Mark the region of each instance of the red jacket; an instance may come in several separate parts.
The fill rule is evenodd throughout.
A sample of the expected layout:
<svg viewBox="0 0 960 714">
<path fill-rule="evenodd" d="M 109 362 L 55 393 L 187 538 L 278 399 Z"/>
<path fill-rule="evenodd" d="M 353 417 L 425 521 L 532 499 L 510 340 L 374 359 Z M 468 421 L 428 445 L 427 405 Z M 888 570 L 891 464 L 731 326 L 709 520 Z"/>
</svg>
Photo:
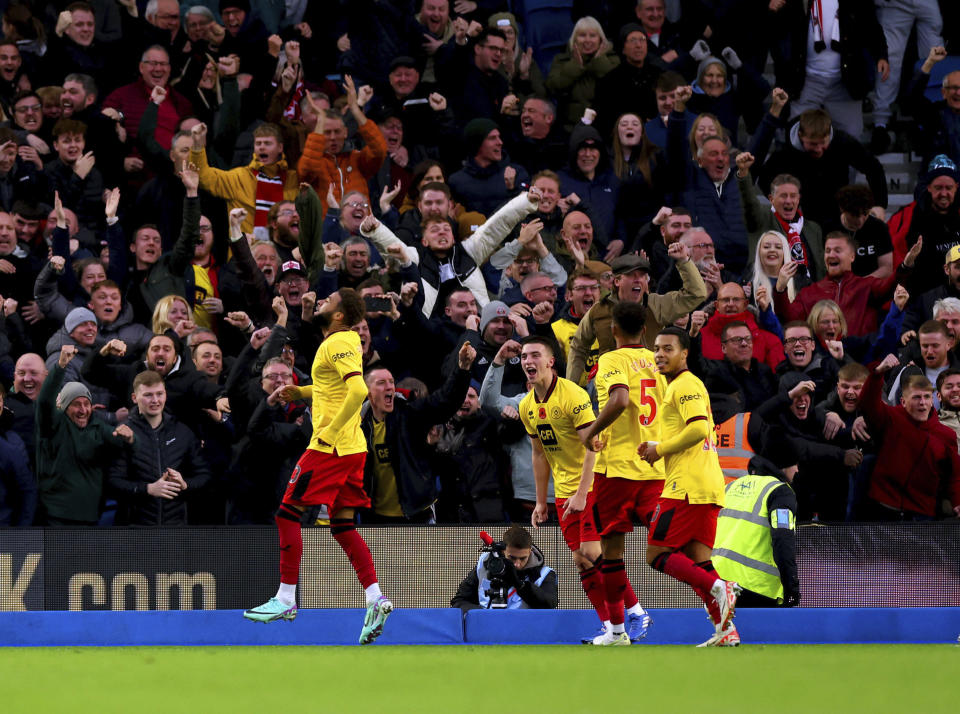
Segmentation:
<svg viewBox="0 0 960 714">
<path fill-rule="evenodd" d="M 784 323 L 796 320 L 805 320 L 816 303 L 824 299 L 832 300 L 838 304 L 843 312 L 847 324 L 849 336 L 864 336 L 878 329 L 878 311 L 892 295 L 893 289 L 899 280 L 903 281 L 905 269 L 899 267 L 892 275 L 884 279 L 869 276 L 865 277 L 858 276 L 849 271 L 837 279 L 827 277 L 802 289 L 793 302 L 789 302 L 785 293 L 775 292 L 775 310 Z"/>
<path fill-rule="evenodd" d="M 894 407 L 883 402 L 881 396 L 882 376 L 872 371 L 861 393 L 860 408 L 866 417 L 873 440 L 880 448 L 870 481 L 868 494 L 871 499 L 886 506 L 931 516 L 936 516 L 937 494 L 942 481 L 953 505 L 960 504 L 960 459 L 956 435 L 953 430 L 940 423 L 935 410 L 931 410 L 930 416 L 926 422 L 918 422 L 911 418 L 902 405 Z"/>
<path fill-rule="evenodd" d="M 785 358 L 781 342 L 774 334 L 759 327 L 752 313 L 747 311 L 731 315 L 723 315 L 717 312 L 705 323 L 701 331 L 702 341 L 701 346 L 702 354 L 705 358 L 719 360 L 724 358 L 721 345 L 721 335 L 724 328 L 730 321 L 741 321 L 747 324 L 753 338 L 753 357 L 759 361 L 764 362 L 774 370 Z"/>
<path fill-rule="evenodd" d="M 367 181 L 378 172 L 386 157 L 387 151 L 385 139 L 375 122 L 369 120 L 357 129 L 365 145 L 362 150 L 345 151 L 335 156 L 326 152 L 326 136 L 312 132 L 308 135 L 297 167 L 297 171 L 301 181 L 310 183 L 320 197 L 324 216 L 327 208 L 326 197 L 328 188 L 332 183 L 336 200 L 340 203 L 344 195 L 352 191 L 358 191 L 367 196 L 369 192 Z"/>
<path fill-rule="evenodd" d="M 149 104 L 152 88 L 147 86 L 143 79 L 139 78 L 133 83 L 119 87 L 109 94 L 103 103 L 104 108 L 113 108 L 123 113 L 124 117 L 123 126 L 127 132 L 128 144 L 135 147 L 138 129 L 143 114 Z M 177 131 L 181 120 L 193 114 L 194 110 L 190 101 L 174 89 L 168 86 L 166 99 L 159 105 L 155 137 L 158 143 L 165 149 L 169 150 L 174 135 Z"/>
</svg>

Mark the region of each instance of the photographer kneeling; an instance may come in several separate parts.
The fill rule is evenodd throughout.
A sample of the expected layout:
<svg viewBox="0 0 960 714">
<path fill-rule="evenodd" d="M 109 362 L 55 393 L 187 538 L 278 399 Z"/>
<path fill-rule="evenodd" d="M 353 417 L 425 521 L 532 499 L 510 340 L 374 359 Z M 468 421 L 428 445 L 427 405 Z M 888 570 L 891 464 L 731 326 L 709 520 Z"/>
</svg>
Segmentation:
<svg viewBox="0 0 960 714">
<path fill-rule="evenodd" d="M 530 533 L 523 527 L 516 525 L 507 529 L 501 542 L 490 542 L 481 555 L 476 566 L 461 582 L 451 602 L 451 607 L 458 607 L 464 612 L 474 609 L 555 609 L 558 604 L 558 585 L 557 576 L 553 569 L 545 565 L 543 555 L 539 548 L 533 545 Z"/>
</svg>

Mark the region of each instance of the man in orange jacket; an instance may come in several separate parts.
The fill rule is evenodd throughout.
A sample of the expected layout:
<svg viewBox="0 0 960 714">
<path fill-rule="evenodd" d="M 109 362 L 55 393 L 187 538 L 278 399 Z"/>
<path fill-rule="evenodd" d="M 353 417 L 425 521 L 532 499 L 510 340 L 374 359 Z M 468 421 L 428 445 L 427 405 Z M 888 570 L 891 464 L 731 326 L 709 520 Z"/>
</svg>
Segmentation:
<svg viewBox="0 0 960 714">
<path fill-rule="evenodd" d="M 320 197 L 324 197 L 331 189 L 338 204 L 349 191 L 358 191 L 368 196 L 368 180 L 377 173 L 387 154 L 385 138 L 375 123 L 368 120 L 360 107 L 357 91 L 349 74 L 344 76 L 348 108 L 358 125 L 358 133 L 365 143 L 363 150 L 344 151 L 347 130 L 343 119 L 336 112 L 319 110 L 315 129 L 307 138 L 298 166 L 298 173 L 302 180 L 310 183 Z"/>
</svg>

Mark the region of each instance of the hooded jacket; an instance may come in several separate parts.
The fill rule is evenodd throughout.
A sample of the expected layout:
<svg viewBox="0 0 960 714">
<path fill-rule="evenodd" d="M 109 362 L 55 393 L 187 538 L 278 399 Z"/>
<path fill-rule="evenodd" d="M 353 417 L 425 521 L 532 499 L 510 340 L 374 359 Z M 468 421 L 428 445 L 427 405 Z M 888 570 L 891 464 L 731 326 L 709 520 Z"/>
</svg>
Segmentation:
<svg viewBox="0 0 960 714">
<path fill-rule="evenodd" d="M 247 166 L 223 170 L 211 167 L 208 163 L 205 149 L 198 151 L 191 149 L 190 161 L 198 167 L 200 175 L 200 187 L 212 194 L 226 200 L 228 213 L 235 208 L 244 208 L 248 214 L 242 225 L 242 230 L 246 233 L 252 233 L 254 228 L 256 189 L 257 181 L 255 173 L 262 170 L 267 176 L 274 177 L 281 175 L 283 179 L 283 200 L 292 202 L 299 195 L 299 183 L 296 171 L 289 169 L 283 154 L 276 163 L 264 166 L 255 156 Z"/>
<path fill-rule="evenodd" d="M 594 242 L 605 247 L 609 241 L 624 237 L 616 235 L 616 211 L 620 180 L 612 170 L 605 144 L 596 128 L 580 123 L 572 131 L 569 143 L 568 167 L 560 172 L 561 194 L 565 196 L 575 192 L 591 209 L 591 220 L 595 228 Z M 577 166 L 577 155 L 580 148 L 586 141 L 592 141 L 601 154 L 593 179 L 586 178 Z"/>
<path fill-rule="evenodd" d="M 918 422 L 911 418 L 903 406 L 891 406 L 883 403 L 881 396 L 883 377 L 872 371 L 861 392 L 861 408 L 866 416 L 872 434 L 881 447 L 870 481 L 868 497 L 885 506 L 898 510 L 935 517 L 938 493 L 942 487 L 954 506 L 960 505 L 960 458 L 958 454 L 957 437 L 953 430 L 941 424 L 934 409 L 925 422 Z"/>
<path fill-rule="evenodd" d="M 530 556 L 524 568 L 516 571 L 517 584 L 511 584 L 511 596 L 514 591 L 523 601 L 519 608 L 542 609 L 555 609 L 558 604 L 558 583 L 556 571 L 546 565 L 543 553 L 536 545 L 532 545 Z M 476 565 L 461 582 L 451 602 L 451 607 L 459 607 L 463 612 L 480 608 L 479 592 L 480 580 L 478 571 L 486 572 L 484 565 L 490 554 L 484 553 Z M 544 577 L 538 586 L 535 582 Z M 548 572 L 544 576 L 544 567 Z"/>
<path fill-rule="evenodd" d="M 482 168 L 471 156 L 465 162 L 463 168 L 450 176 L 449 185 L 454 198 L 468 209 L 489 216 L 527 186 L 530 180 L 529 174 L 523 166 L 509 162 L 506 158 Z M 513 189 L 507 189 L 504 180 L 504 172 L 508 166 L 513 168 L 516 172 Z"/>
<path fill-rule="evenodd" d="M 745 311 L 740 313 L 729 315 L 714 313 L 704 325 L 701 331 L 702 339 L 702 353 L 705 358 L 716 360 L 724 359 L 721 344 L 721 335 L 725 326 L 731 322 L 739 320 L 747 324 L 753 338 L 753 357 L 760 361 L 766 363 L 773 371 L 785 358 L 780 340 L 773 334 L 759 327 L 752 312 Z"/>
</svg>

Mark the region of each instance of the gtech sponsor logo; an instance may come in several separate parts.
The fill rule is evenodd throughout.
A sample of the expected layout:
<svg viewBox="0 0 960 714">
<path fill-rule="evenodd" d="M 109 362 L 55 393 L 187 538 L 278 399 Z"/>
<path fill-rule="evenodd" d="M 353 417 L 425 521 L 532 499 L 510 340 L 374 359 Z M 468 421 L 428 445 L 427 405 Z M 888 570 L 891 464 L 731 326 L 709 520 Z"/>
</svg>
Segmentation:
<svg viewBox="0 0 960 714">
<path fill-rule="evenodd" d="M 679 404 L 682 405 L 688 401 L 699 400 L 703 397 L 698 393 L 687 395 L 682 395 L 679 401 Z"/>
</svg>

